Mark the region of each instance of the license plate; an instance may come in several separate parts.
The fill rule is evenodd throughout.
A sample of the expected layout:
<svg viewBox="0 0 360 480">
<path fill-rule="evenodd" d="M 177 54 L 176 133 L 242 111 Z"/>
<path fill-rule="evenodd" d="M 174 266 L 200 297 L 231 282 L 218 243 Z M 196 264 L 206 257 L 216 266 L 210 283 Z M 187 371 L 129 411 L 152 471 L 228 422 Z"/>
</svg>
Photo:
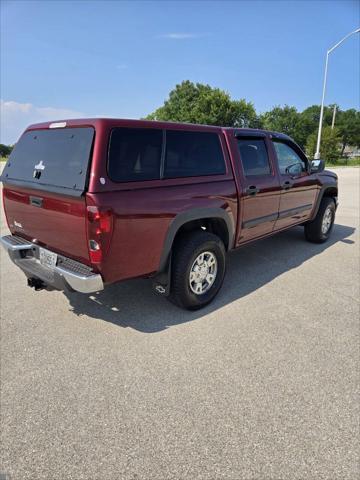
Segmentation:
<svg viewBox="0 0 360 480">
<path fill-rule="evenodd" d="M 53 270 L 55 268 L 57 261 L 57 254 L 40 247 L 39 250 L 39 257 L 41 265 Z"/>
</svg>

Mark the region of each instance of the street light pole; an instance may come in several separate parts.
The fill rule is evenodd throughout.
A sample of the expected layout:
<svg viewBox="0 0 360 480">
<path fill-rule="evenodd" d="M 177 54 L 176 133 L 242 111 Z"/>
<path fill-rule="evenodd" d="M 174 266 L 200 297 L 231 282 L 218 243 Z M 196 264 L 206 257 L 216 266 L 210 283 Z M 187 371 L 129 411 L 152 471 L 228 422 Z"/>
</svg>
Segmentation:
<svg viewBox="0 0 360 480">
<path fill-rule="evenodd" d="M 322 100 L 320 114 L 318 133 L 317 140 L 317 144 L 316 148 L 315 159 L 320 159 L 320 150 L 321 134 L 323 118 L 324 108 L 324 104 L 326 88 L 327 77 L 328 63 L 330 53 L 338 47 L 348 38 L 352 35 L 360 32 L 360 27 L 348 34 L 343 38 L 336 44 L 327 51 L 326 56 L 323 87 L 322 96 Z"/>
<path fill-rule="evenodd" d="M 335 119 L 336 115 L 337 107 L 338 106 L 334 105 L 333 113 L 332 122 L 331 128 L 333 131 L 335 124 Z"/>
</svg>

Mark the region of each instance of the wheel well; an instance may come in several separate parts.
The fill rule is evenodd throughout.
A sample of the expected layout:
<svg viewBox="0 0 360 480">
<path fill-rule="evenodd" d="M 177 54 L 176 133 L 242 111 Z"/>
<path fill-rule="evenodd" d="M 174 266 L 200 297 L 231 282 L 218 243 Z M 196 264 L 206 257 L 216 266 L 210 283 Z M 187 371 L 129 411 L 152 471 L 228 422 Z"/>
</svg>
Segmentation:
<svg viewBox="0 0 360 480">
<path fill-rule="evenodd" d="M 229 234 L 226 222 L 220 218 L 204 218 L 190 221 L 181 226 L 177 232 L 175 236 L 173 245 L 181 235 L 192 231 L 196 231 L 201 229 L 214 234 L 218 236 L 223 242 L 226 250 L 230 249 L 229 248 Z"/>
<path fill-rule="evenodd" d="M 330 188 L 326 188 L 326 190 L 324 192 L 323 197 L 329 197 L 333 198 L 338 196 L 338 189 L 335 187 L 328 187 Z"/>
<path fill-rule="evenodd" d="M 230 242 L 230 235 L 226 221 L 222 218 L 210 217 L 208 218 L 201 218 L 192 220 L 185 223 L 177 230 L 168 251 L 166 253 L 166 257 L 164 257 L 164 265 L 160 263 L 160 267 L 158 272 L 155 276 L 153 280 L 156 289 L 160 284 L 165 289 L 160 292 L 168 296 L 169 292 L 171 273 L 171 263 L 172 255 L 174 251 L 174 247 L 183 234 L 195 231 L 204 230 L 218 236 L 223 241 L 226 251 L 231 247 Z"/>
</svg>

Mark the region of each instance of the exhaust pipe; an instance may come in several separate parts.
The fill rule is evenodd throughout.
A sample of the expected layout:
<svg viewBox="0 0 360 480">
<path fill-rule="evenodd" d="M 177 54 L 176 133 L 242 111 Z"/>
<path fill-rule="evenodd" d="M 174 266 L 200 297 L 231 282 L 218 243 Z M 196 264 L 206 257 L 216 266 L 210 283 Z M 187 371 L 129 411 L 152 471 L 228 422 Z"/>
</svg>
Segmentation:
<svg viewBox="0 0 360 480">
<path fill-rule="evenodd" d="M 44 289 L 46 288 L 46 284 L 41 280 L 37 278 L 33 277 L 31 277 L 27 279 L 27 285 L 30 287 L 35 289 L 35 291 L 39 291 Z"/>
</svg>

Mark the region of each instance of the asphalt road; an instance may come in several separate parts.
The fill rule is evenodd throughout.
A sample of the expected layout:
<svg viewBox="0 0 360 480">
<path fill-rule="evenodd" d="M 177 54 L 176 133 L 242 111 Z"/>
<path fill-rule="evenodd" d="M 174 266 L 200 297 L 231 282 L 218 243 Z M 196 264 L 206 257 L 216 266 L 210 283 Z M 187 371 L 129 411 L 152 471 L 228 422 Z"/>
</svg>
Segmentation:
<svg viewBox="0 0 360 480">
<path fill-rule="evenodd" d="M 360 168 L 337 169 L 340 179 L 340 204 L 331 241 L 323 246 L 304 242 L 302 228 L 297 228 L 251 245 L 229 255 L 226 281 L 216 301 L 206 309 L 196 313 L 183 312 L 154 294 L 148 281 L 138 280 L 114 286 L 95 296 L 34 291 L 25 286 L 25 276 L 1 253 L 1 398 L 2 470 L 12 479 L 61 480 L 68 479 L 205 480 L 355 479 L 359 473 L 359 195 Z M 3 233 L 7 229 L 2 216 Z"/>
</svg>

